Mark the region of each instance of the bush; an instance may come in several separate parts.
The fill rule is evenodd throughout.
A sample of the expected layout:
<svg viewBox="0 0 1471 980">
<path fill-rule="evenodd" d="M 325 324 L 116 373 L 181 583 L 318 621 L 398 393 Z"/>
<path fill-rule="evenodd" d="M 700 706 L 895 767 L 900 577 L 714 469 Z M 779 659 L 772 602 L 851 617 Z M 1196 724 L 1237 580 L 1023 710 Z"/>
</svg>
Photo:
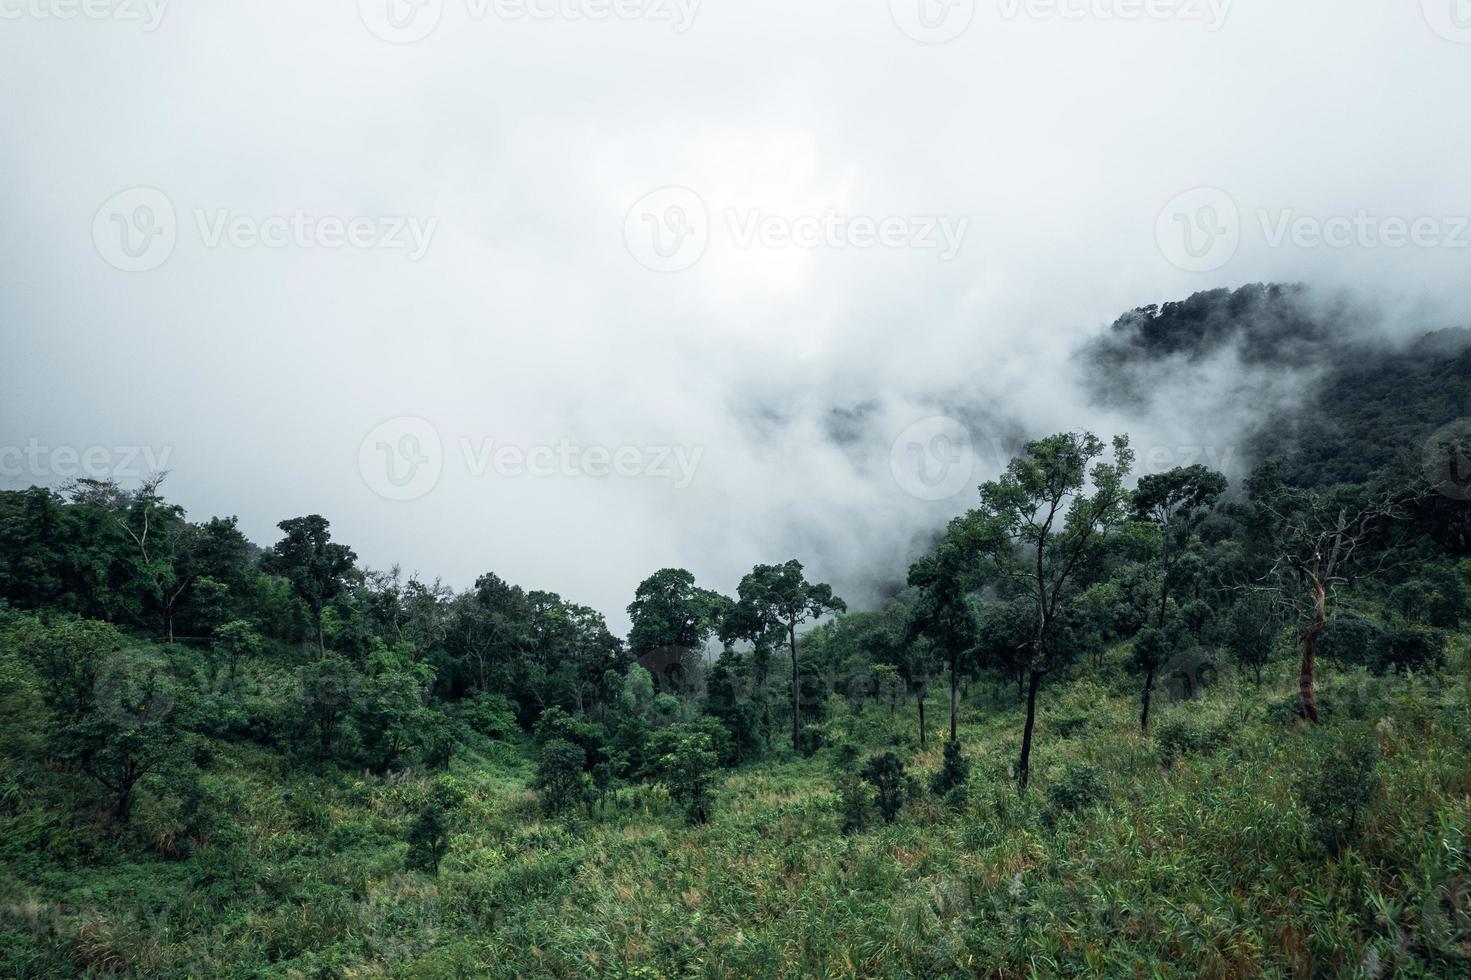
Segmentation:
<svg viewBox="0 0 1471 980">
<path fill-rule="evenodd" d="M 1207 728 L 1185 717 L 1176 716 L 1166 719 L 1157 726 L 1154 733 L 1154 739 L 1160 751 L 1162 760 L 1167 765 L 1171 765 L 1177 759 L 1188 755 L 1208 753 L 1218 747 L 1224 739 L 1224 732 Z"/>
<path fill-rule="evenodd" d="M 407 837 L 409 848 L 406 864 L 409 868 L 427 871 L 437 875 L 441 861 L 449 849 L 449 825 L 445 810 L 439 799 L 432 799 L 423 808 L 409 829 Z"/>
<path fill-rule="evenodd" d="M 1373 738 L 1366 735 L 1345 736 L 1300 774 L 1297 787 L 1299 799 L 1310 814 L 1316 839 L 1331 853 L 1338 853 L 1356 838 L 1364 813 L 1379 793 L 1380 779 L 1377 771 L 1378 751 Z"/>
<path fill-rule="evenodd" d="M 931 782 L 931 790 L 936 796 L 945 797 L 953 790 L 963 788 L 969 776 L 971 763 L 965 759 L 958 741 L 950 740 L 945 743 L 943 760 L 941 769 L 933 775 Z"/>
<path fill-rule="evenodd" d="M 886 823 L 893 823 L 904 803 L 907 787 L 904 762 L 893 752 L 884 752 L 869 759 L 860 776 L 873 787 L 876 794 L 876 805 Z"/>
<path fill-rule="evenodd" d="M 1067 767 L 1060 779 L 1049 789 L 1048 796 L 1054 806 L 1069 812 L 1076 812 L 1107 800 L 1109 792 L 1100 770 L 1095 766 L 1079 764 Z"/>
<path fill-rule="evenodd" d="M 542 806 L 546 813 L 554 815 L 563 813 L 575 806 L 587 803 L 590 798 L 591 781 L 586 771 L 586 754 L 581 747 L 561 738 L 552 738 L 542 746 L 536 783 L 542 794 Z"/>
<path fill-rule="evenodd" d="M 841 832 L 846 835 L 863 830 L 869 824 L 875 804 L 875 794 L 873 788 L 856 774 L 848 773 L 841 776 L 837 781 L 836 788 L 839 799 L 839 811 L 841 819 Z"/>
<path fill-rule="evenodd" d="M 511 701 L 502 695 L 483 692 L 478 692 L 458 705 L 457 713 L 460 719 L 472 730 L 486 737 L 498 740 L 509 739 L 519 731 L 516 719 L 516 707 Z"/>
</svg>

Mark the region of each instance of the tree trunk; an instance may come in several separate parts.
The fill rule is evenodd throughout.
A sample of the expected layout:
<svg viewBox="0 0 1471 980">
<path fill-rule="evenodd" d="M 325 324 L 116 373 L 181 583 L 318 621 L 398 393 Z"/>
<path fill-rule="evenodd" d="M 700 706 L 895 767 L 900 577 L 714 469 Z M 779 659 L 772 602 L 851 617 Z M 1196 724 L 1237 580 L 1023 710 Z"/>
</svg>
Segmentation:
<svg viewBox="0 0 1471 980">
<path fill-rule="evenodd" d="M 921 689 L 916 692 L 918 710 L 920 741 L 921 747 L 926 744 L 925 700 L 924 691 Z"/>
<path fill-rule="evenodd" d="M 1314 621 L 1302 634 L 1302 659 L 1300 667 L 1300 691 L 1303 714 L 1308 721 L 1314 724 L 1319 723 L 1319 716 L 1315 688 L 1315 664 L 1317 641 L 1326 627 L 1326 618 L 1324 605 L 1321 600 L 1315 606 Z"/>
<path fill-rule="evenodd" d="M 795 638 L 795 623 L 790 623 L 789 628 L 789 637 L 792 666 L 792 734 L 794 751 L 800 752 L 801 748 L 800 689 L 797 648 Z"/>
<path fill-rule="evenodd" d="M 957 654 L 952 653 L 950 661 L 950 741 L 958 741 L 957 731 L 958 717 L 958 703 Z"/>
<path fill-rule="evenodd" d="M 1024 792 L 1028 786 L 1030 753 L 1034 730 L 1037 698 L 1042 672 L 1033 668 L 1030 673 L 1027 696 L 1027 711 L 1020 756 L 1017 771 L 1018 788 Z"/>
<path fill-rule="evenodd" d="M 165 637 L 167 645 L 172 645 L 174 641 L 174 633 L 173 610 L 171 606 L 165 610 L 164 618 L 165 620 Z"/>
<path fill-rule="evenodd" d="M 322 611 L 318 610 L 316 618 L 316 628 L 319 647 L 319 657 L 325 657 L 325 648 L 323 618 Z"/>
<path fill-rule="evenodd" d="M 1142 709 L 1140 722 L 1141 730 L 1147 733 L 1151 701 L 1152 688 L 1155 680 L 1155 671 L 1152 667 L 1147 671 L 1142 700 Z"/>
</svg>

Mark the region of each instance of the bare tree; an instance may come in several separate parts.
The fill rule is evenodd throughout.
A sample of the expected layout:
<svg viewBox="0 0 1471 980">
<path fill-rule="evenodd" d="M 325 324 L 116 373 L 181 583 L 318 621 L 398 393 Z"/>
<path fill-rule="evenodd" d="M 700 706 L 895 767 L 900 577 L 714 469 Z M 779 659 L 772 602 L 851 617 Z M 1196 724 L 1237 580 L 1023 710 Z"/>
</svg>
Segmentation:
<svg viewBox="0 0 1471 980">
<path fill-rule="evenodd" d="M 1363 497 L 1344 492 L 1329 494 L 1277 485 L 1253 501 L 1265 516 L 1272 565 L 1254 589 L 1269 592 L 1284 611 L 1295 618 L 1298 645 L 1301 651 L 1299 684 L 1303 716 L 1313 723 L 1320 721 L 1316 693 L 1316 664 L 1318 644 L 1340 591 L 1352 585 L 1357 575 L 1381 572 L 1394 552 L 1386 548 L 1372 555 L 1370 546 L 1389 522 L 1402 518 L 1405 494 L 1383 493 Z"/>
</svg>

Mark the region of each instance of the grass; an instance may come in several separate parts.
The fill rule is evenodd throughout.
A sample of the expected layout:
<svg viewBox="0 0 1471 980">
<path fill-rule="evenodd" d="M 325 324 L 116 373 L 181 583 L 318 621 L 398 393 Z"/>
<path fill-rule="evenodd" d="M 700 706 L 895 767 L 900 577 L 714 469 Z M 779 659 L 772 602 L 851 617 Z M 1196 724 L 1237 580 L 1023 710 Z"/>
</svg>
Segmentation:
<svg viewBox="0 0 1471 980">
<path fill-rule="evenodd" d="M 1096 680 L 1056 684 L 1045 691 L 1031 792 L 1019 796 L 1008 776 L 1019 742 L 1020 708 L 978 685 L 961 716 L 961 738 L 974 765 L 967 805 L 958 812 L 927 795 L 910 801 L 896 823 L 842 836 L 831 749 L 809 759 L 784 756 L 732 771 L 719 787 L 712 823 L 688 829 L 662 788 L 624 788 L 597 819 L 546 820 L 538 813 L 526 748 L 484 742 L 458 758 L 446 780 L 462 791 L 452 848 L 438 877 L 404 870 L 404 831 L 433 783 L 421 774 L 285 773 L 277 755 L 240 745 L 221 745 L 205 777 L 229 818 L 206 849 L 172 858 L 160 841 L 116 842 L 26 805 L 0 805 L 5 890 L 0 903 L 0 975 L 301 976 L 1111 976 L 1142 977 L 1464 976 L 1471 965 L 1466 899 L 1471 889 L 1471 700 L 1464 638 L 1444 676 L 1415 678 L 1330 677 L 1324 688 L 1344 706 L 1318 729 L 1276 718 L 1273 707 L 1292 691 L 1223 680 L 1198 701 L 1160 707 L 1155 725 L 1179 721 L 1214 736 L 1173 760 L 1137 730 L 1135 698 L 1118 651 Z M 1339 739 L 1373 737 L 1383 786 L 1346 850 L 1331 854 L 1317 843 L 1298 789 L 1303 773 L 1327 764 Z M 1106 798 L 1073 811 L 1053 803 L 1052 790 L 1077 765 L 1098 767 Z M 890 721 L 887 706 L 869 706 L 855 725 L 870 746 L 908 738 L 915 725 L 912 705 Z M 940 766 L 940 741 L 899 750 L 924 777 Z M 147 829 L 167 823 L 143 802 L 137 820 Z"/>
</svg>

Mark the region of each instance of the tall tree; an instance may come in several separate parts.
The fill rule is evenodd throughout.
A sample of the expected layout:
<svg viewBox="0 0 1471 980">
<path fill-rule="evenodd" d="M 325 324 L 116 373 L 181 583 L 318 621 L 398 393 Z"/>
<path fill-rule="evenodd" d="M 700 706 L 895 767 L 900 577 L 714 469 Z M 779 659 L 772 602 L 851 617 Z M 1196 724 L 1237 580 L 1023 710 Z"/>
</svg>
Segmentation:
<svg viewBox="0 0 1471 980">
<path fill-rule="evenodd" d="M 1133 509 L 1135 518 L 1156 526 L 1160 533 L 1160 582 L 1154 629 L 1164 631 L 1171 593 L 1181 584 L 1184 557 L 1190 552 L 1193 538 L 1200 522 L 1227 489 L 1226 476 L 1201 465 L 1193 465 L 1141 477 L 1133 494 Z M 1136 642 L 1135 663 L 1145 675 L 1140 724 L 1147 732 L 1152 693 L 1157 671 L 1164 661 L 1165 649 L 1161 632 L 1141 644 Z"/>
<path fill-rule="evenodd" d="M 322 614 L 328 605 L 345 591 L 347 577 L 353 568 L 357 556 L 348 546 L 331 541 L 330 523 L 318 514 L 281 521 L 278 526 L 286 535 L 263 557 L 263 566 L 267 571 L 281 576 L 287 580 L 298 597 L 306 603 L 312 614 L 321 656 L 326 654 Z"/>
<path fill-rule="evenodd" d="M 1255 587 L 1273 595 L 1282 609 L 1295 618 L 1300 652 L 1299 685 L 1302 715 L 1315 725 L 1319 720 L 1315 681 L 1318 643 L 1327 627 L 1335 596 L 1359 575 L 1380 571 L 1392 559 L 1392 550 L 1372 547 L 1389 523 L 1401 517 L 1405 493 L 1370 491 L 1362 488 L 1342 487 L 1332 491 L 1313 491 L 1283 485 L 1270 465 L 1257 473 L 1249 484 L 1257 519 L 1258 546 L 1265 545 L 1271 566 Z"/>
<path fill-rule="evenodd" d="M 663 569 L 644 580 L 637 588 L 633 602 L 626 608 L 631 622 L 629 645 L 634 659 L 660 648 L 701 649 L 718 628 L 722 612 L 729 602 L 723 595 L 697 587 L 693 574 L 683 569 Z"/>
<path fill-rule="evenodd" d="M 1027 708 L 1016 778 L 1021 789 L 1027 788 L 1038 692 L 1042 679 L 1054 667 L 1054 653 L 1049 644 L 1060 611 L 1077 592 L 1084 573 L 1104 552 L 1108 535 L 1125 520 L 1128 493 L 1123 484 L 1135 458 L 1125 436 L 1113 439 L 1113 462 L 1104 461 L 1105 444 L 1091 433 L 1062 433 L 1029 444 L 1000 477 L 981 486 L 981 506 L 969 516 L 983 530 L 973 538 L 983 556 L 1030 595 L 1033 617 L 1027 664 Z"/>
<path fill-rule="evenodd" d="M 950 741 L 958 741 L 958 714 L 960 658 L 976 644 L 977 621 L 970 599 L 980 580 L 980 555 L 985 529 L 972 514 L 952 519 L 936 551 L 914 563 L 909 570 L 908 584 L 916 588 L 919 600 L 913 611 L 913 626 L 933 638 L 948 666 L 949 683 Z"/>
<path fill-rule="evenodd" d="M 759 644 L 778 635 L 783 635 L 789 646 L 792 667 L 791 682 L 792 736 L 794 750 L 801 750 L 800 678 L 796 630 L 804 623 L 831 613 L 846 611 L 846 603 L 834 595 L 830 585 L 805 581 L 802 563 L 794 559 L 781 565 L 758 565 L 743 578 L 738 588 L 738 598 L 727 619 L 727 634 Z"/>
</svg>

